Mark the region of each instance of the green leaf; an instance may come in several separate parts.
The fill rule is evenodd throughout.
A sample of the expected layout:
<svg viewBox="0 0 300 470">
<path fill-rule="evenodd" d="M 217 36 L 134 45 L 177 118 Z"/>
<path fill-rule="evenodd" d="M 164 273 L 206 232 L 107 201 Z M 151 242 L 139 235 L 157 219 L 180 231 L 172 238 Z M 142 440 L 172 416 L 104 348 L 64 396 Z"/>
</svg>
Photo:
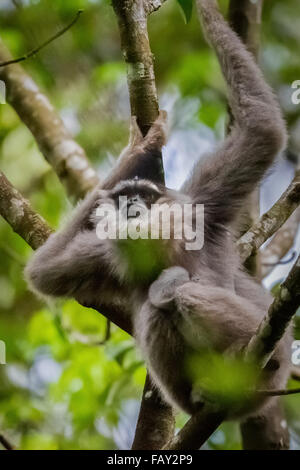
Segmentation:
<svg viewBox="0 0 300 470">
<path fill-rule="evenodd" d="M 190 20 L 192 15 L 193 5 L 193 0 L 177 0 L 177 1 L 181 8 L 186 24 L 189 23 Z"/>
</svg>

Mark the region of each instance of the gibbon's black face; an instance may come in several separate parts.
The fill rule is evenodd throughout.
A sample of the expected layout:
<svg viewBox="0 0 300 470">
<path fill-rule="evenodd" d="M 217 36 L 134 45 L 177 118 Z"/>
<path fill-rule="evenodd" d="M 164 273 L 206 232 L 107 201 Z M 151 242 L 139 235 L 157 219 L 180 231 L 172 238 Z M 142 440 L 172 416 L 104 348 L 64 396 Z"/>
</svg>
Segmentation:
<svg viewBox="0 0 300 470">
<path fill-rule="evenodd" d="M 165 188 L 157 186 L 157 185 L 147 180 L 130 180 L 121 182 L 114 187 L 110 194 L 116 205 L 116 208 L 122 210 L 126 210 L 128 218 L 133 218 L 138 216 L 138 209 L 145 210 L 150 210 L 152 204 L 154 204 L 165 194 Z M 133 205 L 136 211 L 132 211 Z"/>
<path fill-rule="evenodd" d="M 150 212 L 154 204 L 158 204 L 166 194 L 166 189 L 147 180 L 141 180 L 135 179 L 120 182 L 109 192 L 108 197 L 114 202 L 116 210 L 119 212 L 118 219 L 117 237 L 115 245 L 119 258 L 119 265 L 126 266 L 126 276 L 127 282 L 139 283 L 139 285 L 149 285 L 159 274 L 166 267 L 165 248 L 159 239 L 152 240 L 150 223 L 151 221 Z"/>
</svg>

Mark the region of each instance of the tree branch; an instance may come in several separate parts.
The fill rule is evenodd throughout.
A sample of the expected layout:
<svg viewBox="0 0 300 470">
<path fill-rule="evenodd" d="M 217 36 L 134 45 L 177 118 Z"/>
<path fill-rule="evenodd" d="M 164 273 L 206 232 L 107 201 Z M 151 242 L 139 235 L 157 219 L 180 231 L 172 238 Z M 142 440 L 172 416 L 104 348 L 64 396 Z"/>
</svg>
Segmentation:
<svg viewBox="0 0 300 470">
<path fill-rule="evenodd" d="M 147 28 L 147 15 L 153 8 L 154 3 L 160 6 L 161 2 L 149 2 L 142 0 L 112 0 L 113 7 L 117 17 L 121 36 L 121 45 L 124 57 L 127 64 L 127 77 L 130 96 L 131 114 L 137 117 L 137 122 L 144 136 L 157 117 L 159 108 L 156 88 L 153 62 L 153 58 L 150 47 Z"/>
<path fill-rule="evenodd" d="M 52 167 L 67 189 L 68 194 L 77 198 L 81 198 L 98 183 L 98 178 L 93 168 L 91 167 L 84 151 L 75 141 L 50 103 L 47 97 L 41 92 L 36 84 L 28 74 L 17 63 L 0 69 L 0 80 L 5 82 L 7 94 L 7 101 L 15 110 L 21 119 L 29 129 L 33 135 L 43 155 Z M 5 61 L 11 60 L 11 56 L 3 43 L 0 43 L 0 60 Z"/>
<path fill-rule="evenodd" d="M 281 285 L 280 290 L 270 307 L 267 314 L 261 323 L 256 334 L 250 341 L 245 353 L 246 360 L 255 360 L 255 364 L 257 364 L 262 368 L 264 368 L 273 354 L 278 343 L 283 336 L 296 312 L 300 305 L 300 255 L 287 278 Z"/>
<path fill-rule="evenodd" d="M 163 401 L 157 389 L 152 385 L 150 376 L 147 374 L 146 380 L 143 393 L 140 410 L 134 441 L 132 445 L 132 450 L 154 450 L 161 449 L 166 443 L 170 441 L 174 434 L 175 424 L 172 408 Z"/>
<path fill-rule="evenodd" d="M 12 450 L 16 449 L 14 447 L 2 433 L 0 433 L 0 443 L 4 448 L 6 450 Z"/>
<path fill-rule="evenodd" d="M 166 0 L 144 0 L 144 7 L 147 14 L 148 15 L 158 10 Z"/>
<path fill-rule="evenodd" d="M 173 439 L 165 446 L 165 449 L 172 450 L 192 450 L 199 449 L 207 440 L 211 435 L 222 423 L 226 415 L 222 410 L 219 410 L 208 405 L 204 405 L 203 409 L 190 418 L 189 420 Z"/>
<path fill-rule="evenodd" d="M 297 171 L 294 179 L 287 189 L 280 198 L 267 213 L 266 213 L 238 240 L 237 244 L 240 254 L 242 262 L 243 262 L 257 251 L 261 247 L 263 243 L 271 237 L 286 221 L 298 207 L 300 203 L 300 171 Z"/>
<path fill-rule="evenodd" d="M 52 42 L 59 38 L 61 36 L 66 32 L 76 23 L 83 12 L 83 10 L 79 10 L 76 15 L 72 22 L 40 45 L 29 52 L 18 58 L 14 59 L 10 59 L 6 61 L 2 62 L 0 62 L 0 68 L 9 65 L 19 63 L 28 59 L 34 56 L 40 51 Z"/>
<path fill-rule="evenodd" d="M 45 220 L 32 209 L 29 203 L 10 183 L 2 172 L 0 172 L 0 213 L 16 233 L 22 237 L 33 249 L 36 249 L 43 244 L 52 232 L 51 228 L 46 224 Z"/>
<path fill-rule="evenodd" d="M 268 244 L 261 252 L 261 277 L 264 278 L 272 271 L 289 252 L 292 247 L 293 247 L 297 233 L 299 228 L 300 220 L 300 208 L 298 207 L 295 211 L 282 227 L 282 228 L 277 231 L 273 238 Z"/>
</svg>

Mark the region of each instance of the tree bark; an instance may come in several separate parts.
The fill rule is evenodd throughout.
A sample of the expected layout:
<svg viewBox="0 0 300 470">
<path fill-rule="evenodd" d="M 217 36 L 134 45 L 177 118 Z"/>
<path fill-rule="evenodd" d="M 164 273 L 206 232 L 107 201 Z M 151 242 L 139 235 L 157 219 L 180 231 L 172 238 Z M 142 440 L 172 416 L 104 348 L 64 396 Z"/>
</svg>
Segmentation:
<svg viewBox="0 0 300 470">
<path fill-rule="evenodd" d="M 51 228 L 46 224 L 45 220 L 32 209 L 29 203 L 11 184 L 0 170 L 0 213 L 10 225 L 14 231 L 19 235 L 34 249 L 36 249 L 44 243 L 52 232 Z"/>
<path fill-rule="evenodd" d="M 157 450 L 162 448 L 166 443 L 170 441 L 174 434 L 175 422 L 172 410 L 170 406 L 163 402 L 159 392 L 152 384 L 150 376 L 148 374 L 146 379 L 139 416 L 134 439 L 132 446 L 132 450 Z"/>
<path fill-rule="evenodd" d="M 281 285 L 279 292 L 276 296 L 267 313 L 260 325 L 255 335 L 250 341 L 245 353 L 245 359 L 254 360 L 257 365 L 264 368 L 271 357 L 278 343 L 283 336 L 296 312 L 300 305 L 300 255 L 297 260 L 285 281 Z"/>
<path fill-rule="evenodd" d="M 150 47 L 147 29 L 147 15 L 150 11 L 146 9 L 147 3 L 143 0 L 112 0 L 114 10 L 117 15 L 121 38 L 121 45 L 125 61 L 127 65 L 127 77 L 130 96 L 131 114 L 137 117 L 137 122 L 144 136 L 157 117 L 159 108 L 155 80 L 153 58 Z"/>
<path fill-rule="evenodd" d="M 258 251 L 265 241 L 269 239 L 287 220 L 299 206 L 300 202 L 300 171 L 298 170 L 295 177 L 290 185 L 277 202 L 273 205 L 271 209 L 266 213 L 238 240 L 237 244 L 240 254 L 241 259 L 243 262 Z"/>
<path fill-rule="evenodd" d="M 205 405 L 201 411 L 191 417 L 187 423 L 169 443 L 165 447 L 165 449 L 172 450 L 197 450 L 204 444 L 211 435 L 221 424 L 225 417 L 225 413 L 220 410 L 212 408 L 207 405 Z"/>
</svg>

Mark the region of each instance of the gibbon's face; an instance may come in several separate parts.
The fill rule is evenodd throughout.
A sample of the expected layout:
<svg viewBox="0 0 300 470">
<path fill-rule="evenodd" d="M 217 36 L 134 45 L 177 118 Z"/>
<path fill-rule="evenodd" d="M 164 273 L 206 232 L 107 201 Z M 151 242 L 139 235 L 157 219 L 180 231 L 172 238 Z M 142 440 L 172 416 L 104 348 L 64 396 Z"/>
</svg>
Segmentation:
<svg viewBox="0 0 300 470">
<path fill-rule="evenodd" d="M 115 251 L 119 260 L 119 266 L 122 267 L 122 271 L 126 271 L 127 278 L 144 284 L 155 279 L 166 265 L 166 253 L 165 244 L 162 244 L 160 234 L 154 239 L 152 239 L 151 226 L 151 212 L 153 209 L 153 205 L 159 205 L 160 201 L 166 199 L 166 189 L 146 180 L 131 180 L 118 183 L 114 188 L 103 195 L 103 199 L 99 200 L 99 208 L 103 208 L 108 202 L 113 203 L 116 216 L 115 245 Z M 110 223 L 108 215 L 105 220 Z"/>
<path fill-rule="evenodd" d="M 146 212 L 150 210 L 152 205 L 156 203 L 164 193 L 164 188 L 160 188 L 156 185 L 146 180 L 132 180 L 119 183 L 111 192 L 111 196 L 115 203 L 117 209 L 120 210 L 121 214 L 129 219 L 140 217 Z"/>
<path fill-rule="evenodd" d="M 115 263 L 123 277 L 126 272 L 126 279 L 144 284 L 153 281 L 161 271 L 174 263 L 174 256 L 181 251 L 182 240 L 175 235 L 175 226 L 182 228 L 182 204 L 189 201 L 189 197 L 180 193 L 155 184 L 146 180 L 131 180 L 118 183 L 112 190 L 99 191 L 99 199 L 97 203 L 97 210 L 92 216 L 93 222 L 98 238 L 102 240 L 109 240 L 108 248 L 113 246 L 115 256 Z M 179 208 L 179 213 L 170 211 L 175 202 Z"/>
</svg>

